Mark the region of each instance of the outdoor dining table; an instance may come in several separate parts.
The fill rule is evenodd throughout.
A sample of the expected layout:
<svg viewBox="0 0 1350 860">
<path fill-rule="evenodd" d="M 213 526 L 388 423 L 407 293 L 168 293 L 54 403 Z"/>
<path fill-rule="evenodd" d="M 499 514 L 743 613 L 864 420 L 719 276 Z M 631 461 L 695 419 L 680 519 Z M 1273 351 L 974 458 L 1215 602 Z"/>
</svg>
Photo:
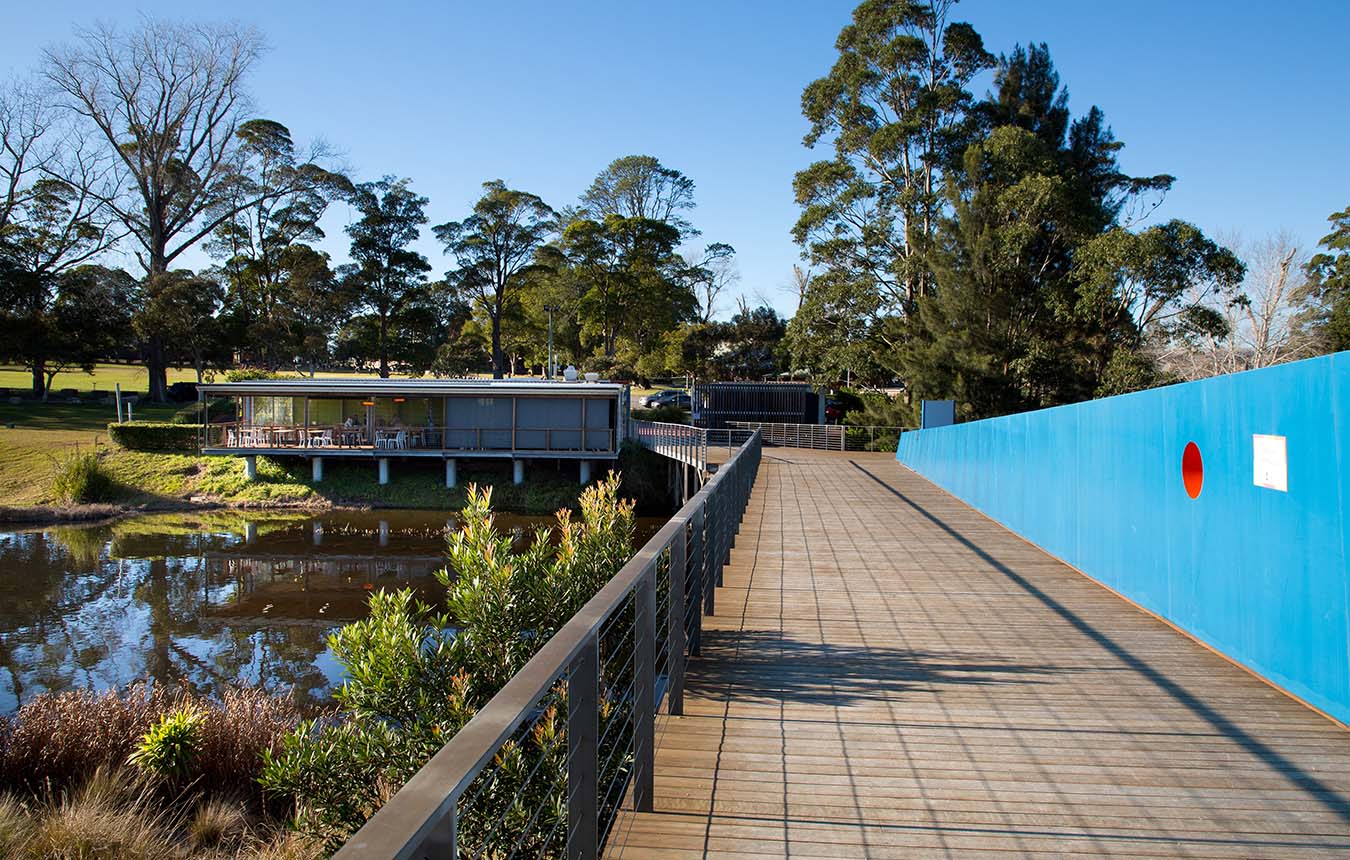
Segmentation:
<svg viewBox="0 0 1350 860">
<path fill-rule="evenodd" d="M 357 427 L 340 427 L 335 429 L 334 434 L 334 439 L 337 445 L 341 447 L 355 447 L 361 445 L 364 440 L 364 430 Z"/>
<path fill-rule="evenodd" d="M 289 446 L 298 445 L 300 441 L 300 430 L 293 428 L 277 428 L 268 431 L 272 446 Z"/>
</svg>

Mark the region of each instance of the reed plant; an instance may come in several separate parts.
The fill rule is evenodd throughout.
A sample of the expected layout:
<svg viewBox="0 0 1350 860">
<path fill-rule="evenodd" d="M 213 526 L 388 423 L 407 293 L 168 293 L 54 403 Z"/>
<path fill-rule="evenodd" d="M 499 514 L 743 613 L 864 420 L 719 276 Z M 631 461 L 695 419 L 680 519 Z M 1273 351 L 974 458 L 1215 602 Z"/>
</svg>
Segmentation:
<svg viewBox="0 0 1350 860">
<path fill-rule="evenodd" d="M 228 688 L 219 699 L 208 698 L 183 687 L 171 688 L 138 683 L 124 689 L 99 692 L 76 690 L 39 695 L 0 724 L 0 786 L 30 792 L 65 789 L 90 779 L 97 770 L 123 766 L 157 725 L 172 714 L 189 711 L 195 714 L 192 754 L 180 776 L 182 785 L 206 787 L 213 791 L 262 801 L 256 782 L 265 752 L 278 749 L 282 738 L 301 721 L 302 715 L 290 696 L 271 694 L 255 688 Z"/>
<path fill-rule="evenodd" d="M 52 495 L 61 504 L 72 505 L 111 501 L 116 494 L 116 483 L 105 467 L 96 448 L 76 448 L 72 453 L 54 458 L 52 478 Z"/>
</svg>

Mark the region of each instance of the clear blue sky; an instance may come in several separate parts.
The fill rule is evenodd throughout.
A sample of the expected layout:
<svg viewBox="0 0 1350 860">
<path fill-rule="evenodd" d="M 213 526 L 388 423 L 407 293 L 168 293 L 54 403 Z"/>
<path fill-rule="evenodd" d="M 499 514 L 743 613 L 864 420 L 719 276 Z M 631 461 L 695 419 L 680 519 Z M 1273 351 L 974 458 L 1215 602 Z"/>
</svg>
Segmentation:
<svg viewBox="0 0 1350 860">
<path fill-rule="evenodd" d="M 287 124 L 299 140 L 321 135 L 344 152 L 358 179 L 401 174 L 430 199 L 431 224 L 464 216 L 482 181 L 499 177 L 558 206 L 573 201 L 603 165 L 621 155 L 648 152 L 697 182 L 697 222 L 707 241 L 728 241 L 739 251 L 740 293 L 764 295 L 786 312 L 793 306 L 784 289 L 798 253 L 787 232 L 796 217 L 790 178 L 813 157 L 801 146 L 800 90 L 831 66 L 834 40 L 855 4 L 836 0 L 635 2 L 314 2 L 239 0 L 228 3 L 44 0 L 12 4 L 0 33 L 0 72 L 17 72 L 36 62 L 41 46 L 67 38 L 73 25 L 99 20 L 133 23 L 138 14 L 237 19 L 264 30 L 272 47 L 252 78 L 261 113 Z M 1032 40 L 1048 42 L 1077 114 L 1098 103 L 1126 145 L 1124 169 L 1139 174 L 1172 173 L 1180 180 L 1157 216 L 1191 219 L 1213 234 L 1239 233 L 1252 240 L 1283 228 L 1309 247 L 1325 234 L 1325 216 L 1350 204 L 1350 122 L 1345 85 L 1350 3 L 1296 0 L 1273 5 L 1253 0 L 1142 0 L 1112 4 L 1077 0 L 966 0 L 956 8 L 996 54 Z M 346 206 L 329 218 L 329 250 L 342 259 Z M 447 265 L 428 233 L 422 247 L 438 273 Z"/>
</svg>

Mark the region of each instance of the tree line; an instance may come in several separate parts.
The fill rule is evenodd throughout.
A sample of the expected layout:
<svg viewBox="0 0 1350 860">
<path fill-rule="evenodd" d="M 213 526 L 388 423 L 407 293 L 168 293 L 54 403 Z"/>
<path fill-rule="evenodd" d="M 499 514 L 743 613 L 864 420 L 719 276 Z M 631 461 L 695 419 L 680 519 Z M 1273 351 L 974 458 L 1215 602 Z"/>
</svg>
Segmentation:
<svg viewBox="0 0 1350 860">
<path fill-rule="evenodd" d="M 575 200 L 559 206 L 494 179 L 459 220 L 430 225 L 427 198 L 397 174 L 358 183 L 324 142 L 298 143 L 284 124 L 258 116 L 245 83 L 262 50 L 262 36 L 247 27 L 146 20 L 130 31 L 103 26 L 77 31 L 71 43 L 47 49 L 35 74 L 0 88 L 0 358 L 31 369 L 34 395 L 43 395 L 56 374 L 109 358 L 144 362 L 153 398 L 164 398 L 168 366 L 191 366 L 200 375 L 239 363 L 269 370 L 342 366 L 415 374 L 512 374 L 544 368 L 550 328 L 559 358 L 616 379 L 676 375 L 760 379 L 788 371 L 821 382 L 903 387 L 907 396 L 882 423 L 905 423 L 917 398 L 955 398 L 967 418 L 1001 414 L 1310 356 L 1350 346 L 1350 209 L 1331 216 L 1332 230 L 1311 256 L 1285 235 L 1254 242 L 1213 238 L 1186 220 L 1153 218 L 1175 178 L 1123 172 L 1118 141 L 1099 106 L 1075 117 L 1047 44 L 1032 42 L 995 56 L 972 25 L 952 19 L 957 0 L 864 0 L 838 37 L 835 65 L 802 92 L 807 147 L 825 154 L 793 179 L 800 215 L 792 231 L 805 263 L 792 269 L 799 304 L 790 322 L 741 298 L 729 322 L 715 320 L 737 281 L 734 248 L 705 240 L 694 224 L 694 182 L 650 155 L 613 160 Z M 337 266 L 321 248 L 323 215 L 339 200 L 351 208 L 348 262 Z M 425 228 L 440 242 L 445 259 L 434 264 L 414 247 Z M 181 266 L 181 257 L 195 248 L 214 262 L 196 273 Z"/>
<path fill-rule="evenodd" d="M 1249 247 L 1249 260 L 1184 220 L 1151 220 L 1174 176 L 1129 176 L 1119 165 L 1120 142 L 1098 106 L 1075 118 L 1046 43 L 1032 43 L 995 56 L 970 24 L 952 19 L 956 1 L 864 0 L 837 39 L 838 58 L 828 73 L 805 88 L 801 108 L 810 125 L 804 144 L 828 154 L 797 174 L 793 186 L 802 211 L 793 231 L 808 265 L 794 272 L 801 303 L 787 330 L 793 363 L 827 379 L 850 375 L 876 383 L 899 379 L 911 398 L 955 398 L 966 417 L 981 417 L 1064 403 L 1347 348 L 1346 321 L 1350 306 L 1350 211 L 1331 216 L 1336 230 L 1322 241 L 1324 252 L 1308 259 L 1284 236 Z M 979 98 L 973 84 L 983 75 L 992 76 L 992 89 Z"/>
<path fill-rule="evenodd" d="M 550 322 L 558 358 L 617 376 L 662 375 L 694 368 L 728 375 L 757 375 L 778 369 L 771 350 L 726 348 L 743 331 L 781 340 L 785 324 L 769 308 L 747 309 L 730 323 L 713 322 L 718 303 L 735 280 L 734 249 L 726 243 L 701 244 L 693 222 L 694 182 L 648 155 L 623 156 L 606 166 L 575 203 L 555 209 L 535 194 L 490 180 L 463 219 L 430 226 L 446 255 L 443 272 L 414 247 L 428 221 L 428 200 L 398 175 L 357 183 L 327 143 L 298 144 L 285 124 L 256 116 L 246 77 L 262 53 L 262 35 L 248 27 L 149 20 L 128 31 L 102 25 L 77 31 L 71 43 L 47 49 L 37 73 L 0 89 L 0 357 L 31 370 L 34 396 L 44 396 L 56 374 L 112 358 L 144 362 L 153 399 L 165 399 L 169 366 L 193 366 L 200 380 L 209 370 L 241 364 L 271 370 L 339 365 L 377 368 L 379 373 L 512 374 L 543 366 Z M 349 262 L 338 265 L 320 247 L 322 217 L 336 201 L 351 206 Z M 192 248 L 208 254 L 214 265 L 195 273 L 179 263 Z M 737 368 L 737 356 L 759 363 Z"/>
</svg>

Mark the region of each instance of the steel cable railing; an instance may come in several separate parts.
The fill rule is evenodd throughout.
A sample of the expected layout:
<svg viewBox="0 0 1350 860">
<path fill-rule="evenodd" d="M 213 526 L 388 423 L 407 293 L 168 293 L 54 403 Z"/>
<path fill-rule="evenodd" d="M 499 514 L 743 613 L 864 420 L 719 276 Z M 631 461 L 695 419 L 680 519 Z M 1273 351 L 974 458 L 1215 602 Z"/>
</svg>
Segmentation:
<svg viewBox="0 0 1350 860">
<path fill-rule="evenodd" d="M 894 451 L 897 447 L 900 434 L 912 428 L 876 425 L 835 425 L 745 422 L 733 421 L 728 423 L 739 432 L 760 431 L 764 445 L 841 451 Z"/>
<path fill-rule="evenodd" d="M 753 431 L 703 488 L 417 773 L 334 856 L 340 860 L 360 858 L 510 858 L 536 857 L 596 860 L 622 808 L 651 811 L 654 787 L 655 717 L 663 705 L 667 714 L 682 714 L 686 654 L 698 651 L 702 616 L 715 608 L 715 593 L 753 487 L 761 455 L 761 436 Z"/>
</svg>

